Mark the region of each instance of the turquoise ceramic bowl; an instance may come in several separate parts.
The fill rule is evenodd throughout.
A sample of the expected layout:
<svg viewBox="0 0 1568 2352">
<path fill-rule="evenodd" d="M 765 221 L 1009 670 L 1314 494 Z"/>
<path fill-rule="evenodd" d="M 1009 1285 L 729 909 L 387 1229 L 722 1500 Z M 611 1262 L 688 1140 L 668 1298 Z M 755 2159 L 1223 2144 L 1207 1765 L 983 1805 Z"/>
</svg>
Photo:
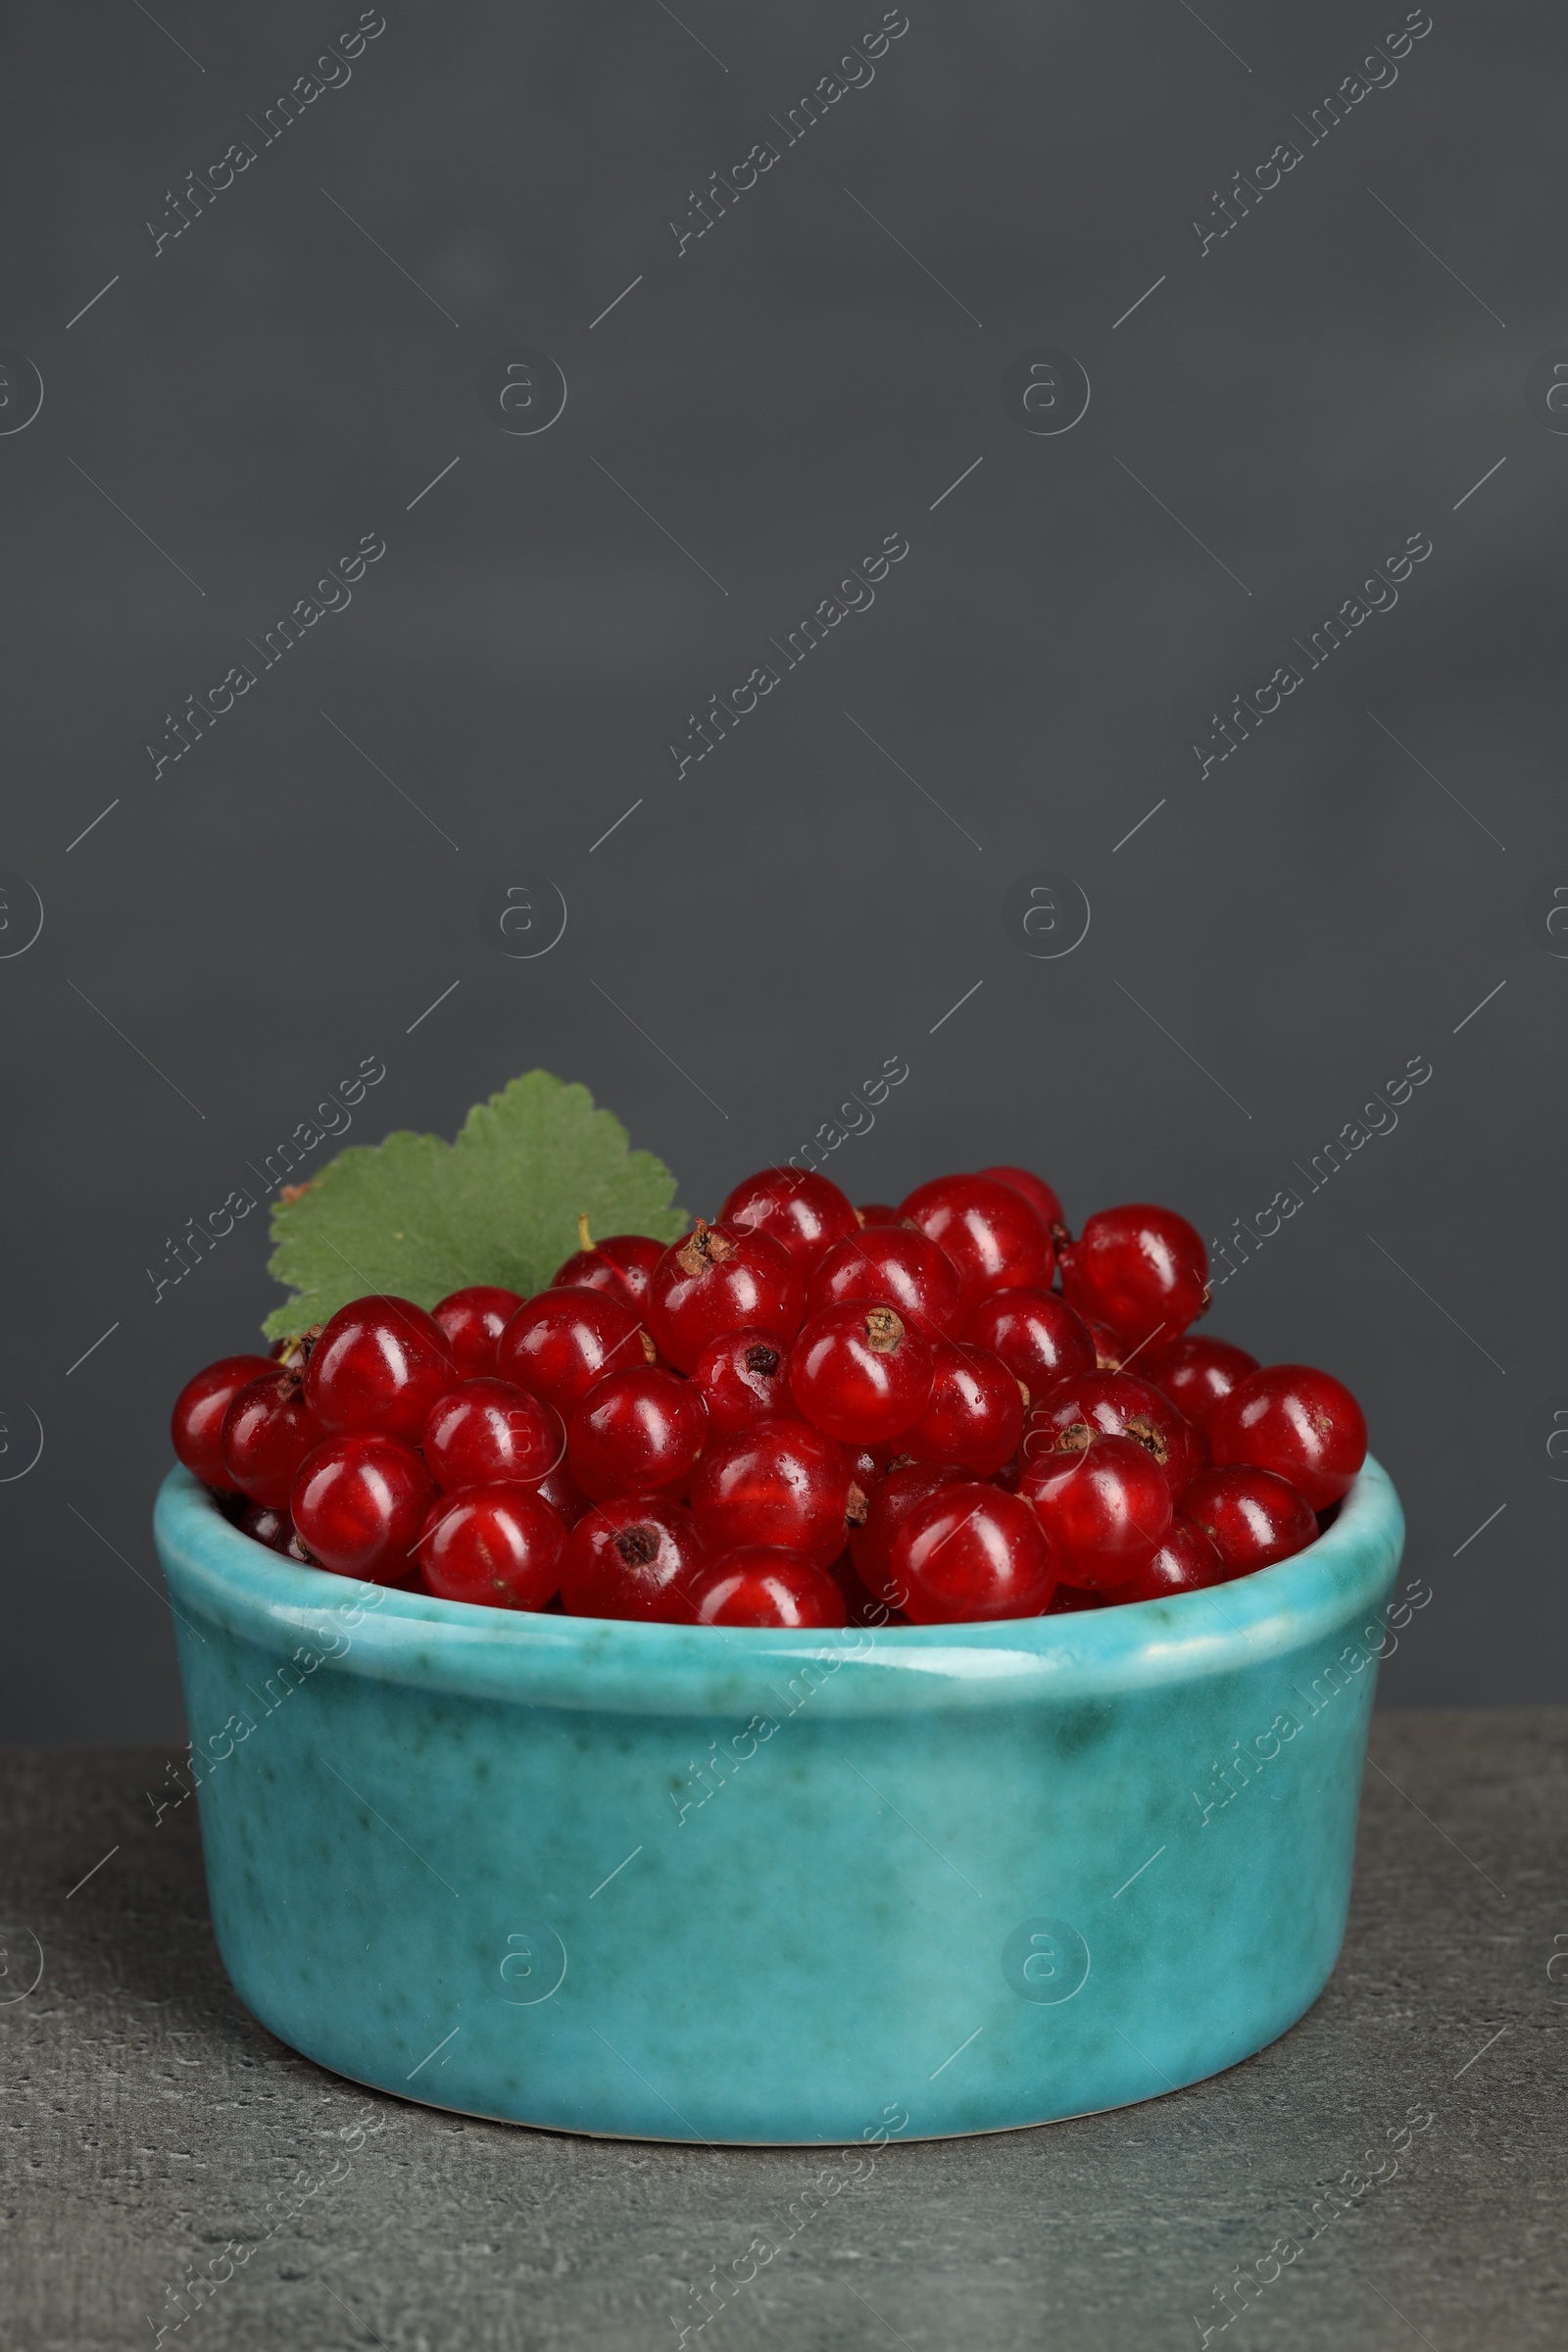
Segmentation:
<svg viewBox="0 0 1568 2352">
<path fill-rule="evenodd" d="M 155 1528 L 174 1605 L 213 1914 L 225 1967 L 246 2006 L 282 2040 L 339 2074 L 442 2108 L 555 2129 L 661 2139 L 789 2144 L 994 2132 L 1134 2102 L 1204 2078 L 1257 2051 L 1299 2019 L 1330 1976 L 1346 1922 L 1365 1736 L 1403 1522 L 1388 1476 L 1370 1459 L 1331 1531 L 1296 1559 L 1225 1587 L 1132 1608 L 983 1625 L 821 1634 L 669 1627 L 502 1612 L 362 1586 L 288 1562 L 238 1534 L 183 1470 L 164 1484 Z"/>
</svg>

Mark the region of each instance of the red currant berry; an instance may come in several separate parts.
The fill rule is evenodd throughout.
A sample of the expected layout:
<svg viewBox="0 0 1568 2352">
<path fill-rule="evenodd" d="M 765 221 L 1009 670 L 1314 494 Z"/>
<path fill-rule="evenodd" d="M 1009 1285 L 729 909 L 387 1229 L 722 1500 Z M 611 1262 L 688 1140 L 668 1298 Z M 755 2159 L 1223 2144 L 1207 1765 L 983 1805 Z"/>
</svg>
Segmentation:
<svg viewBox="0 0 1568 2352">
<path fill-rule="evenodd" d="M 562 1596 L 566 1613 L 577 1616 L 633 1619 L 664 1623 L 691 1623 L 691 1592 L 709 1552 L 690 1512 L 665 1496 L 617 1496 L 590 1508 L 571 1530 L 563 1566 Z"/>
<path fill-rule="evenodd" d="M 1165 1539 L 1152 1560 L 1126 1584 L 1109 1589 L 1101 1597 L 1109 1606 L 1166 1597 L 1225 1582 L 1227 1573 L 1216 1548 L 1207 1534 L 1178 1510 Z"/>
<path fill-rule="evenodd" d="M 427 1515 L 416 1552 L 425 1583 L 434 1595 L 450 1601 L 524 1610 L 539 1610 L 558 1592 L 567 1538 L 564 1524 L 533 1488 L 504 1481 L 441 1496 Z"/>
<path fill-rule="evenodd" d="M 224 1470 L 223 1485 L 274 1509 L 287 1509 L 294 1473 L 305 1456 L 319 1444 L 325 1433 L 308 1406 L 298 1373 L 272 1365 L 268 1372 L 240 1388 L 231 1398 L 220 1428 L 220 1449 Z"/>
<path fill-rule="evenodd" d="M 892 1306 L 909 1328 L 927 1337 L 954 1333 L 961 1319 L 964 1299 L 956 1268 L 937 1245 L 912 1228 L 894 1225 L 846 1239 L 827 1250 L 817 1262 L 807 1291 L 807 1314 L 809 1319 L 834 1306 L 880 1303 Z"/>
<path fill-rule="evenodd" d="M 1078 1589 L 1106 1590 L 1125 1585 L 1148 1565 L 1166 1538 L 1173 1518 L 1173 1500 L 1167 1478 L 1151 1452 L 1131 1437 L 1100 1437 L 1079 1452 L 1048 1455 L 1025 1466 L 1018 1494 L 1033 1506 L 1049 1538 L 1061 1574 Z"/>
<path fill-rule="evenodd" d="M 458 1377 L 464 1380 L 491 1375 L 496 1371 L 499 1341 L 508 1323 L 523 1302 L 519 1296 L 507 1288 L 478 1284 L 455 1292 L 437 1303 L 430 1313 L 445 1337 Z"/>
<path fill-rule="evenodd" d="M 652 1274 L 663 1252 L 663 1245 L 651 1237 L 635 1234 L 611 1236 L 596 1245 L 591 1240 L 586 1214 L 578 1215 L 580 1248 L 552 1275 L 551 1288 L 577 1287 L 602 1290 L 642 1314 Z"/>
<path fill-rule="evenodd" d="M 1030 1170 L 1010 1165 L 995 1165 L 976 1171 L 981 1175 L 1008 1185 L 1021 1194 L 1035 1210 L 1058 1247 L 1070 1238 L 1059 1199 L 1052 1188 Z"/>
<path fill-rule="evenodd" d="M 572 1412 L 567 1429 L 567 1459 L 573 1475 L 588 1496 L 599 1501 L 618 1494 L 684 1494 L 709 1434 L 708 1415 L 700 1393 L 693 1383 L 665 1369 L 645 1366 L 608 1375 L 584 1396 Z"/>
<path fill-rule="evenodd" d="M 1044 1393 L 1027 1416 L 1021 1450 L 1026 1464 L 1045 1460 L 1049 1455 L 1080 1451 L 1093 1438 L 1129 1436 L 1143 1446 L 1162 1470 L 1174 1495 L 1179 1495 L 1204 1465 L 1204 1444 L 1166 1395 L 1130 1373 L 1095 1371 L 1057 1384 Z"/>
<path fill-rule="evenodd" d="M 798 1551 L 825 1569 L 845 1547 L 852 1506 L 863 1512 L 864 1499 L 853 1486 L 849 1459 L 842 1447 L 807 1422 L 777 1420 L 757 1423 L 728 1439 L 710 1442 L 692 1481 L 692 1509 L 698 1527 L 713 1556 L 742 1544 L 768 1544 Z"/>
<path fill-rule="evenodd" d="M 761 1418 L 792 1418 L 794 1410 L 787 1384 L 787 1347 L 760 1327 L 752 1326 L 718 1336 L 705 1349 L 694 1370 L 693 1381 L 706 1405 L 712 1434 L 726 1437 Z"/>
<path fill-rule="evenodd" d="M 902 1204 L 900 1215 L 938 1245 L 956 1265 L 968 1306 L 992 1291 L 1021 1287 L 1049 1290 L 1054 1274 L 1054 1248 L 1049 1231 L 1029 1202 L 1010 1185 L 984 1175 L 950 1175 L 918 1187 Z"/>
<path fill-rule="evenodd" d="M 801 1629 L 842 1627 L 848 1622 L 844 1596 L 830 1572 L 808 1558 L 779 1546 L 757 1544 L 734 1547 L 703 1569 L 693 1587 L 694 1622 L 705 1625 Z"/>
<path fill-rule="evenodd" d="M 1112 1605 L 1107 1594 L 1058 1584 L 1052 1600 L 1043 1614 L 1052 1615 L 1077 1613 Z"/>
<path fill-rule="evenodd" d="M 991 1478 L 1010 1460 L 1018 1449 L 1024 1423 L 1025 1399 L 1018 1381 L 996 1354 L 970 1344 L 937 1340 L 932 1343 L 933 1386 L 926 1411 L 899 1440 L 900 1447 L 918 1460 L 957 1465 L 977 1479 Z"/>
<path fill-rule="evenodd" d="M 564 1288 L 548 1290 L 521 1306 L 507 1327 L 498 1351 L 498 1374 L 534 1394 L 565 1416 L 596 1382 L 610 1372 L 655 1361 L 655 1348 L 635 1309 L 603 1292 Z"/>
<path fill-rule="evenodd" d="M 941 1489 L 967 1483 L 962 1471 L 955 1467 L 905 1461 L 892 1469 L 868 1494 L 863 1524 L 851 1530 L 849 1551 L 861 1584 L 878 1598 L 902 1608 L 906 1595 L 905 1589 L 894 1581 L 890 1565 L 891 1548 L 900 1531 L 913 1510 Z"/>
<path fill-rule="evenodd" d="M 1367 1428 L 1361 1408 L 1348 1389 L 1331 1375 L 1303 1365 L 1281 1364 L 1255 1370 L 1219 1402 L 1210 1418 L 1209 1433 L 1215 1465 L 1246 1463 L 1275 1472 L 1297 1489 L 1316 1513 L 1347 1494 L 1367 1454 Z"/>
<path fill-rule="evenodd" d="M 332 1436 L 306 1456 L 295 1475 L 289 1502 L 295 1527 L 315 1561 L 330 1571 L 395 1587 L 415 1582 L 416 1547 L 437 1490 L 415 1448 L 381 1432 L 353 1431 Z"/>
<path fill-rule="evenodd" d="M 802 1331 L 789 1359 L 789 1385 L 796 1408 L 812 1425 L 840 1443 L 857 1447 L 884 1443 L 908 1430 L 926 1408 L 933 1391 L 932 1347 L 906 1326 L 892 1306 L 852 1304 L 831 1308 L 813 1317 Z"/>
<path fill-rule="evenodd" d="M 445 1493 L 502 1481 L 537 1486 L 563 1458 L 565 1446 L 564 1426 L 555 1409 L 521 1388 L 497 1378 L 469 1380 L 450 1390 L 431 1409 L 422 1434 L 420 1449 L 431 1474 Z"/>
<path fill-rule="evenodd" d="M 433 1403 L 454 1385 L 455 1365 L 445 1334 L 429 1314 L 407 1298 L 379 1294 L 354 1300 L 330 1317 L 310 1355 L 305 1374 L 305 1399 L 321 1428 L 333 1432 L 371 1429 L 416 1445 Z"/>
<path fill-rule="evenodd" d="M 719 1209 L 718 1222 L 726 1227 L 764 1233 L 784 1248 L 806 1280 L 825 1251 L 836 1243 L 858 1232 L 859 1222 L 856 1209 L 838 1187 L 818 1173 L 788 1167 L 761 1170 L 735 1187 Z"/>
<path fill-rule="evenodd" d="M 907 1592 L 902 1606 L 913 1624 L 974 1622 L 1040 1614 L 1048 1604 L 1057 1578 L 1051 1545 L 1034 1511 L 1019 1497 L 980 1484 L 960 1483 L 928 1495 L 906 1518 L 890 1547 L 890 1578 Z"/>
<path fill-rule="evenodd" d="M 217 1492 L 228 1491 L 231 1484 L 220 1453 L 221 1426 L 232 1399 L 242 1388 L 270 1374 L 277 1377 L 273 1360 L 255 1354 L 236 1354 L 211 1363 L 184 1386 L 174 1403 L 170 1430 L 177 1458 L 192 1475 Z"/>
<path fill-rule="evenodd" d="M 1206 1470 L 1182 1495 L 1182 1512 L 1208 1536 L 1220 1555 L 1227 1579 L 1238 1577 L 1290 1557 L 1317 1539 L 1317 1521 L 1308 1503 L 1294 1486 L 1270 1471 L 1250 1466 L 1233 1465 Z"/>
<path fill-rule="evenodd" d="M 288 1556 L 295 1532 L 288 1511 L 250 1501 L 239 1515 L 235 1523 L 242 1533 L 270 1549 Z"/>
<path fill-rule="evenodd" d="M 1168 1395 L 1194 1426 L 1204 1431 L 1216 1406 L 1250 1373 L 1258 1369 L 1257 1359 L 1237 1346 L 1215 1339 L 1188 1333 L 1170 1347 L 1152 1350 L 1139 1358 L 1141 1375 Z"/>
<path fill-rule="evenodd" d="M 557 1514 L 569 1531 L 591 1506 L 589 1497 L 584 1494 L 564 1459 L 545 1477 L 536 1482 L 533 1490 Z"/>
<path fill-rule="evenodd" d="M 1056 1382 L 1097 1368 L 1095 1343 L 1085 1323 L 1059 1295 L 1028 1287 L 995 1292 L 976 1304 L 963 1327 L 963 1337 L 996 1354 L 1035 1399 Z"/>
<path fill-rule="evenodd" d="M 1206 1252 L 1198 1231 L 1176 1212 L 1153 1204 L 1130 1204 L 1096 1212 L 1061 1256 L 1062 1292 L 1081 1315 L 1103 1322 L 1124 1342 L 1127 1353 L 1136 1346 L 1169 1346 L 1208 1304 Z"/>
<path fill-rule="evenodd" d="M 662 1354 L 678 1369 L 690 1375 L 710 1341 L 743 1326 L 759 1326 L 786 1340 L 794 1337 L 804 1314 L 804 1278 L 789 1251 L 765 1233 L 736 1226 L 709 1225 L 699 1220 L 693 1234 L 664 1252 L 652 1278 L 647 1305 L 648 1327 Z"/>
<path fill-rule="evenodd" d="M 878 1202 L 858 1204 L 856 1212 L 862 1229 L 898 1225 L 900 1212 L 895 1204 Z"/>
</svg>

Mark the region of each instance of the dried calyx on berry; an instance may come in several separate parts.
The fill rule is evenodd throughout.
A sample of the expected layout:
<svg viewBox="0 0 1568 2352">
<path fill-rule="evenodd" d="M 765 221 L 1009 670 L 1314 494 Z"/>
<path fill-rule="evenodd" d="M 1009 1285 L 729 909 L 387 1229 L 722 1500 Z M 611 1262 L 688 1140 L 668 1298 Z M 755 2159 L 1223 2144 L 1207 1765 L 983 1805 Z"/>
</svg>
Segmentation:
<svg viewBox="0 0 1568 2352">
<path fill-rule="evenodd" d="M 720 1264 L 733 1253 L 736 1246 L 733 1241 L 702 1219 L 698 1219 L 691 1235 L 676 1253 L 677 1262 L 686 1274 L 693 1277 L 699 1276 L 710 1265 Z"/>
<path fill-rule="evenodd" d="M 864 1318 L 864 1331 L 867 1344 L 875 1353 L 888 1353 L 896 1349 L 905 1338 L 906 1326 L 895 1310 L 885 1305 L 877 1305 L 868 1309 Z"/>
<path fill-rule="evenodd" d="M 613 1538 L 613 1548 L 628 1567 L 646 1566 L 658 1559 L 660 1548 L 660 1538 L 657 1530 L 645 1524 L 637 1524 L 622 1531 Z"/>
<path fill-rule="evenodd" d="M 772 1377 L 778 1371 L 781 1359 L 778 1349 L 764 1343 L 758 1343 L 746 1348 L 744 1359 L 747 1369 L 756 1374 L 765 1377 Z"/>
<path fill-rule="evenodd" d="M 1143 1446 L 1163 1468 L 1168 1459 L 1168 1449 L 1164 1435 L 1151 1420 L 1144 1416 L 1134 1416 L 1124 1423 L 1124 1434 Z"/>
<path fill-rule="evenodd" d="M 324 1329 L 324 1323 L 317 1322 L 296 1336 L 278 1344 L 276 1359 L 280 1365 L 302 1377 L 315 1348 Z"/>
</svg>

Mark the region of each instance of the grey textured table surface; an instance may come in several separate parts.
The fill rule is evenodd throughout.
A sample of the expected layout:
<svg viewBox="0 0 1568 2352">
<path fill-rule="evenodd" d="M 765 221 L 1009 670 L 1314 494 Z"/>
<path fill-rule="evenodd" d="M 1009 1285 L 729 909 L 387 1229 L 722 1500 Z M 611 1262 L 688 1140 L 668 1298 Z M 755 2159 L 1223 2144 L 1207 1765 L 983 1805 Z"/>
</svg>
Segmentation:
<svg viewBox="0 0 1568 2352">
<path fill-rule="evenodd" d="M 810 2212 L 813 2155 L 601 2142 L 470 2121 L 366 2092 L 298 2058 L 247 2016 L 226 1983 L 211 1936 L 193 1808 L 154 1818 L 145 1790 L 165 1788 L 162 1750 L 0 1751 L 5 1973 L 0 1979 L 5 2162 L 0 2339 L 34 2352 L 172 2343 L 217 2347 L 618 2347 L 796 2346 L 1195 2346 L 1206 2340 L 1271 2346 L 1524 2348 L 1566 2343 L 1562 2035 L 1568 2000 L 1568 1713 L 1383 1715 L 1374 1724 L 1349 1930 L 1337 1973 L 1311 2013 L 1274 2047 L 1215 2080 L 1148 2104 L 1035 2132 L 889 2148 L 870 2175 Z M 737 2268 L 758 2272 L 708 2323 L 692 2289 Z M 178 2291 L 194 2272 L 221 2279 L 199 2301 Z"/>
</svg>

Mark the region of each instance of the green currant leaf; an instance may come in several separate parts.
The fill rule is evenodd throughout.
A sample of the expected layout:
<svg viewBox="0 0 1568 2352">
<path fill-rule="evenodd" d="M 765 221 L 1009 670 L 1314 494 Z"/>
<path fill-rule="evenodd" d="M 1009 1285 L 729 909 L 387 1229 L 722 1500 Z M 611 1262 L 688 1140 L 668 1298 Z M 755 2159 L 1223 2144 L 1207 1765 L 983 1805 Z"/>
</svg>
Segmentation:
<svg viewBox="0 0 1568 2352">
<path fill-rule="evenodd" d="M 406 1131 L 393 1132 L 379 1147 L 347 1147 L 297 1195 L 272 1206 L 270 1274 L 295 1293 L 263 1325 L 269 1338 L 294 1337 L 358 1296 L 394 1293 L 429 1308 L 454 1289 L 477 1283 L 502 1285 L 527 1298 L 545 1287 L 556 1268 L 579 1247 L 577 1217 L 586 1212 L 594 1237 L 635 1231 L 668 1243 L 684 1232 L 690 1219 L 672 1201 L 675 1180 L 655 1154 L 629 1149 L 626 1131 L 610 1112 L 596 1108 L 586 1088 L 534 1069 L 471 1111 L 454 1143 Z"/>
</svg>

